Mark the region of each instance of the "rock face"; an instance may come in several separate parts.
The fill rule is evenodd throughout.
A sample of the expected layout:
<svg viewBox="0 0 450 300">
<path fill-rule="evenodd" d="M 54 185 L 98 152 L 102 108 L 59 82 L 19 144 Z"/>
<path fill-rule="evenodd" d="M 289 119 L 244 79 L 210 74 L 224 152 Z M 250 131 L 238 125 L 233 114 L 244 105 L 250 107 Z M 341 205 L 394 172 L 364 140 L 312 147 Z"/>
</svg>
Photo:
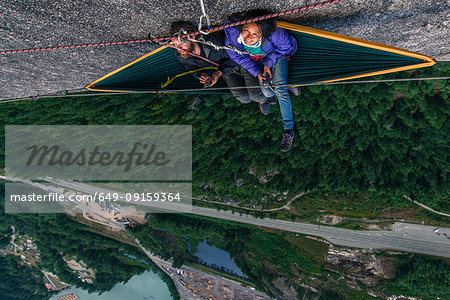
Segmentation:
<svg viewBox="0 0 450 300">
<path fill-rule="evenodd" d="M 326 259 L 332 265 L 337 268 L 333 271 L 336 271 L 343 275 L 349 286 L 359 290 L 363 289 L 374 288 L 379 284 L 380 280 L 385 279 L 391 279 L 395 277 L 395 270 L 394 263 L 396 259 L 391 257 L 377 256 L 369 250 L 347 249 L 330 246 Z M 384 296 L 381 292 L 372 291 L 372 294 L 379 296 Z"/>
<path fill-rule="evenodd" d="M 56 0 L 52 1 L 8 1 L 0 1 L 0 28 L 1 50 L 12 50 L 69 45 L 136 40 L 145 39 L 149 32 L 158 36 L 166 36 L 171 22 L 179 20 L 198 22 L 201 13 L 199 5 L 189 0 L 171 0 L 161 1 L 151 0 L 75 1 Z M 446 0 L 352 0 L 329 5 L 282 17 L 283 20 L 372 41 L 431 56 L 439 60 L 450 60 L 448 41 L 450 29 L 448 19 L 450 8 Z M 0 55 L 0 99 L 25 97 L 52 93 L 64 90 L 68 91 L 81 89 L 87 84 L 157 48 L 145 42 L 122 45 Z M 222 24 L 228 14 L 251 9 L 256 7 L 279 12 L 317 3 L 322 1 L 276 0 L 232 0 L 228 1 L 205 1 L 205 7 L 213 24 Z"/>
</svg>

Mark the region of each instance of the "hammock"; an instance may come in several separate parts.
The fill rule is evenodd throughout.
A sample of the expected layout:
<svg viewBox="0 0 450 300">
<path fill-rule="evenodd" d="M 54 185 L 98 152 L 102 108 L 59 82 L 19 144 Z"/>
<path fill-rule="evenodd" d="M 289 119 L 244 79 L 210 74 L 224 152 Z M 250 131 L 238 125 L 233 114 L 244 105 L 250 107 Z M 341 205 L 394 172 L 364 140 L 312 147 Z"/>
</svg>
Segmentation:
<svg viewBox="0 0 450 300">
<path fill-rule="evenodd" d="M 298 51 L 290 58 L 288 74 L 288 84 L 292 86 L 301 86 L 302 84 L 330 82 L 383 74 L 435 65 L 436 61 L 430 57 L 400 49 L 376 43 L 284 22 L 277 22 L 277 26 L 286 29 L 298 40 Z M 185 68 L 176 58 L 172 49 L 164 46 L 102 77 L 86 86 L 90 91 L 125 92 L 154 91 L 175 92 L 188 89 L 193 93 L 207 93 L 228 92 L 225 83 L 220 80 L 214 87 L 223 87 L 222 91 L 203 89 L 201 84 L 192 75 L 176 76 L 187 72 Z M 166 83 L 169 79 L 174 79 L 162 90 L 161 85 Z"/>
</svg>

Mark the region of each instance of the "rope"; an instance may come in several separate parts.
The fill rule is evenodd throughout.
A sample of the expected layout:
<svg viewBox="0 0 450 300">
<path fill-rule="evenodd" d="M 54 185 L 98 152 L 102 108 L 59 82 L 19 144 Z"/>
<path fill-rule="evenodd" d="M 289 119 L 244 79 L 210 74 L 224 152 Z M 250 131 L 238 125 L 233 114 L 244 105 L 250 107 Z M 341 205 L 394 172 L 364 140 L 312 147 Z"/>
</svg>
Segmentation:
<svg viewBox="0 0 450 300">
<path fill-rule="evenodd" d="M 0 54 L 23 53 L 28 52 L 39 51 L 56 50 L 89 47 L 117 45 L 134 43 L 138 43 L 151 42 L 161 44 L 166 44 L 170 38 L 165 37 L 161 38 L 144 39 L 127 41 L 97 43 L 74 45 L 62 46 L 39 48 L 29 49 L 0 51 Z M 241 21 L 219 26 L 214 28 L 208 29 L 204 32 L 206 34 L 210 32 L 215 31 L 222 30 L 226 28 L 243 25 L 244 24 L 285 15 L 300 12 L 302 11 L 340 2 L 345 0 L 331 0 L 299 8 L 271 14 Z M 203 32 L 198 31 L 198 32 L 193 33 L 182 36 L 182 38 L 186 38 L 189 36 L 194 36 L 199 34 Z"/>
<path fill-rule="evenodd" d="M 129 41 L 111 42 L 96 43 L 86 44 L 77 45 L 59 46 L 54 47 L 36 48 L 32 49 L 12 50 L 0 51 L 0 54 L 21 53 L 39 51 L 55 50 L 68 49 L 78 48 L 89 47 L 103 46 L 116 45 L 134 43 L 152 42 L 152 40 L 146 39 L 142 39 L 140 40 Z"/>
<path fill-rule="evenodd" d="M 437 80 L 449 80 L 450 77 L 429 77 L 427 78 L 420 78 L 398 79 L 376 80 L 348 81 L 333 82 L 323 83 L 314 83 L 294 85 L 295 84 L 278 85 L 273 86 L 275 87 L 281 87 L 288 86 L 286 87 L 309 86 L 334 85 L 357 84 L 374 83 L 395 82 L 414 81 Z M 57 98 L 80 97 L 102 96 L 115 95 L 145 94 L 164 93 L 191 92 L 200 91 L 200 90 L 204 91 L 203 87 L 202 89 L 190 89 L 168 90 L 149 91 L 131 92 L 126 92 L 120 93 L 116 92 L 110 93 L 97 93 L 87 94 L 65 95 L 43 95 L 35 96 L 34 99 L 45 98 Z M 25 100 L 29 100 L 34 97 L 26 97 L 24 98 L 10 99 L 0 100 L 0 104 Z M 222 88 L 208 88 L 207 90 L 213 91 L 226 90 L 242 89 L 244 87 L 224 87 Z M 247 86 L 244 88 L 259 88 L 262 86 Z"/>
<path fill-rule="evenodd" d="M 245 50 L 243 51 L 238 49 L 238 48 L 233 45 L 225 46 L 221 46 L 217 45 L 210 41 L 204 41 L 206 40 L 202 38 L 196 39 L 189 37 L 186 39 L 190 41 L 207 45 L 215 49 L 216 50 L 230 50 L 235 52 L 241 55 L 248 55 L 253 57 L 257 56 Z"/>
</svg>

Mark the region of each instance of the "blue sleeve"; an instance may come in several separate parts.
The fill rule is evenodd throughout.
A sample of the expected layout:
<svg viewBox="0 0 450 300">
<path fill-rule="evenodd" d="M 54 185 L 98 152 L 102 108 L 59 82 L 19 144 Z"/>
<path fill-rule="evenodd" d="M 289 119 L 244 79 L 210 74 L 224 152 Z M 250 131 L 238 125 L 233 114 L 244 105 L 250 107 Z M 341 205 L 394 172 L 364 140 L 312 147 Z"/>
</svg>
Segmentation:
<svg viewBox="0 0 450 300">
<path fill-rule="evenodd" d="M 290 35 L 286 30 L 280 28 L 276 28 L 278 29 L 269 37 L 270 42 L 271 42 L 275 49 L 266 55 L 263 61 L 264 65 L 268 67 L 268 68 L 272 68 L 276 63 L 279 58 L 286 55 L 291 56 L 297 49 L 297 42 L 294 37 Z"/>
</svg>

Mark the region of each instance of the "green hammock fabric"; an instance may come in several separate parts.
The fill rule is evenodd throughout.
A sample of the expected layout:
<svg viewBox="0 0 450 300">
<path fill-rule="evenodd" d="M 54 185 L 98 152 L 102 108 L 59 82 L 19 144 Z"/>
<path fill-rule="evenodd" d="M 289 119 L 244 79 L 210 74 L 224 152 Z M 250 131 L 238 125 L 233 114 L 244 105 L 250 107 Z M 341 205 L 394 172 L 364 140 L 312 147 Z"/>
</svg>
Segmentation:
<svg viewBox="0 0 450 300">
<path fill-rule="evenodd" d="M 292 30 L 287 30 L 298 40 L 298 49 L 289 62 L 288 83 L 294 85 L 304 84 L 337 79 L 407 66 L 423 64 L 426 60 L 340 41 Z M 114 73 L 86 87 L 93 90 L 128 91 L 151 91 L 160 90 L 161 83 L 166 82 L 169 77 L 171 78 L 186 71 L 182 64 L 176 59 L 172 48 L 166 48 L 131 64 L 118 72 Z M 202 89 L 202 85 L 193 76 L 189 74 L 177 78 L 164 89 L 165 91 L 185 89 L 200 89 L 195 93 L 212 93 L 206 89 Z M 225 82 L 219 81 L 215 87 L 226 87 Z M 221 92 L 227 92 L 226 88 Z"/>
</svg>

